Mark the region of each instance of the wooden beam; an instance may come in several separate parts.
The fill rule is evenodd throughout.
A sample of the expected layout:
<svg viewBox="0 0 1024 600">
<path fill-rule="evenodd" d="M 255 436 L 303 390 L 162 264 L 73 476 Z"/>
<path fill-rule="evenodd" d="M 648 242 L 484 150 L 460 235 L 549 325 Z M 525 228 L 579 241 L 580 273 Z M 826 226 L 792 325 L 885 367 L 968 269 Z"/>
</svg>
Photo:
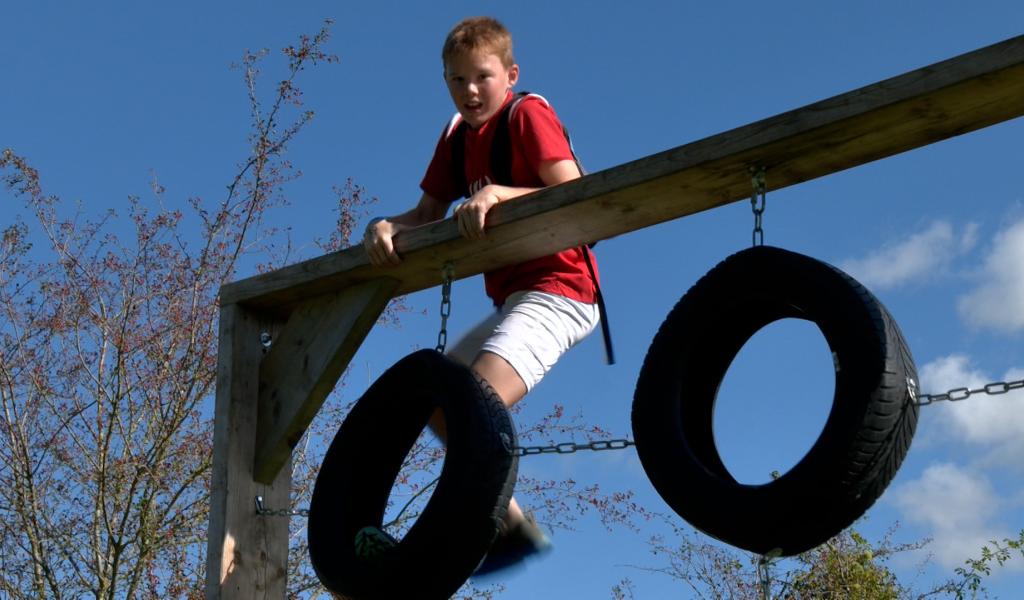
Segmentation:
<svg viewBox="0 0 1024 600">
<path fill-rule="evenodd" d="M 294 310 L 260 366 L 259 373 L 260 387 L 254 479 L 266 483 L 273 481 L 281 467 L 287 463 L 293 449 L 331 391 L 354 354 L 392 297 L 399 282 L 393 279 L 382 278 L 347 288 L 341 292 L 308 300 Z"/>
<path fill-rule="evenodd" d="M 252 468 L 257 426 L 258 370 L 264 352 L 259 340 L 262 332 L 274 333 L 281 324 L 237 305 L 225 305 L 221 307 L 216 396 L 210 518 L 208 537 L 206 598 L 210 600 L 279 600 L 285 597 L 288 553 L 288 518 L 257 516 L 253 497 L 262 494 L 268 507 L 288 507 L 292 465 L 288 461 L 268 486 L 254 481 Z"/>
<path fill-rule="evenodd" d="M 610 237 L 750 197 L 749 166 L 767 167 L 769 189 L 777 189 L 836 172 L 1024 115 L 1024 35 L 1004 42 L 717 135 L 556 186 L 496 207 L 490 214 L 487 239 L 471 242 L 460 238 L 454 223 L 449 219 L 404 232 L 395 240 L 404 264 L 387 270 L 370 267 L 362 247 L 355 247 L 224 286 L 221 300 L 272 309 L 290 306 L 306 298 L 342 289 L 355 283 L 387 275 L 401 281 L 396 293 L 403 294 L 439 284 L 442 263 L 454 259 L 457 279 L 578 245 Z"/>
</svg>

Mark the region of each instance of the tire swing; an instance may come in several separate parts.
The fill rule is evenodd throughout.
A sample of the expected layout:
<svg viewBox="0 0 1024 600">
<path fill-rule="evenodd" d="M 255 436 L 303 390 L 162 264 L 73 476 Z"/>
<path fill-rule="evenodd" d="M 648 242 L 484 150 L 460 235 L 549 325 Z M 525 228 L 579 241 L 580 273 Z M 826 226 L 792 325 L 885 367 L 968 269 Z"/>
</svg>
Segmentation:
<svg viewBox="0 0 1024 600">
<path fill-rule="evenodd" d="M 639 375 L 632 411 L 632 424 L 638 454 L 645 471 L 661 496 L 681 517 L 706 534 L 737 547 L 766 556 L 791 556 L 821 545 L 860 517 L 885 490 L 907 453 L 918 421 L 915 365 L 898 326 L 883 305 L 862 285 L 836 268 L 809 257 L 773 247 L 757 246 L 731 255 L 697 282 L 673 308 L 652 342 Z M 746 341 L 765 325 L 784 318 L 808 319 L 819 327 L 831 350 L 835 366 L 835 394 L 826 424 L 810 450 L 790 471 L 765 485 L 738 484 L 723 464 L 713 439 L 712 422 L 717 391 L 730 365 Z"/>
<path fill-rule="evenodd" d="M 449 598 L 470 576 L 488 550 L 505 515 L 517 475 L 517 457 L 512 454 L 517 437 L 509 413 L 490 386 L 468 369 L 434 350 L 422 350 L 406 356 L 390 368 L 362 395 L 344 421 L 328 450 L 316 480 L 309 510 L 308 541 L 311 564 L 324 585 L 334 593 L 351 599 L 410 598 L 436 599 Z M 365 527 L 381 529 L 391 488 L 408 453 L 437 407 L 442 409 L 447 425 L 447 451 L 437 488 L 416 521 L 400 541 L 372 556 L 357 550 L 357 537 Z"/>
</svg>

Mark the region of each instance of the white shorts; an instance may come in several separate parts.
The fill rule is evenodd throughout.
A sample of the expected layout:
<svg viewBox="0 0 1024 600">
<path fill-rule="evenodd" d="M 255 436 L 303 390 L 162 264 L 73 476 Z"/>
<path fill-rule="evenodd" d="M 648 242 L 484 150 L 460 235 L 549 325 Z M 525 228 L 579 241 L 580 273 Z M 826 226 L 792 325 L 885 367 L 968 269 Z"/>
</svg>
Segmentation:
<svg viewBox="0 0 1024 600">
<path fill-rule="evenodd" d="M 592 332 L 600 319 L 597 305 L 573 300 L 559 295 L 536 291 L 526 291 L 511 294 L 499 311 L 488 317 L 462 337 L 448 353 L 453 358 L 467 365 L 471 365 L 479 353 L 485 351 L 496 354 L 508 362 L 516 371 L 525 384 L 528 392 L 538 383 L 565 352 Z"/>
</svg>

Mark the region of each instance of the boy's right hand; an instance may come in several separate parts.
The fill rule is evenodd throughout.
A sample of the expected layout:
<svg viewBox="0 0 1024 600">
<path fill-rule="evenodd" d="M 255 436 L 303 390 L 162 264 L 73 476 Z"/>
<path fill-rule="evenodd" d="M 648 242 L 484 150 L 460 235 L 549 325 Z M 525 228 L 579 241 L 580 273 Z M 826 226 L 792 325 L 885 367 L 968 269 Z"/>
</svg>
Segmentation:
<svg viewBox="0 0 1024 600">
<path fill-rule="evenodd" d="M 371 221 L 364 233 L 363 244 L 371 264 L 375 266 L 391 266 L 400 264 L 401 260 L 394 247 L 393 237 L 405 227 L 385 219 Z"/>
</svg>

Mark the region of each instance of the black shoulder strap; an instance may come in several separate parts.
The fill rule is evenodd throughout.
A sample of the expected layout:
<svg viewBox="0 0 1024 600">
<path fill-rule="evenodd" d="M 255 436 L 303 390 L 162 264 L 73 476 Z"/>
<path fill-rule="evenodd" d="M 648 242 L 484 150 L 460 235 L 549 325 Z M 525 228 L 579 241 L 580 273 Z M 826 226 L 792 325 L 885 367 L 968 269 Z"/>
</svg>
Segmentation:
<svg viewBox="0 0 1024 600">
<path fill-rule="evenodd" d="M 529 92 L 519 92 L 504 107 L 499 117 L 495 123 L 495 129 L 491 145 L 490 158 L 491 174 L 496 184 L 512 186 L 511 163 L 512 150 L 509 127 L 512 107 L 521 99 L 529 94 Z"/>
<path fill-rule="evenodd" d="M 495 183 L 503 185 L 513 185 L 511 174 L 511 143 L 509 129 L 509 121 L 511 108 L 518 99 L 528 94 L 528 92 L 519 92 L 513 100 L 505 105 L 495 123 L 494 137 L 491 146 L 491 174 Z M 465 167 L 465 138 L 468 125 L 465 121 L 460 119 L 452 131 L 450 123 L 445 130 L 449 140 L 452 180 L 461 187 L 461 196 L 469 198 L 469 183 L 466 178 Z"/>
<path fill-rule="evenodd" d="M 469 189 L 465 173 L 465 141 L 466 129 L 468 125 L 465 121 L 460 119 L 454 130 L 449 133 L 451 127 L 451 123 L 446 127 L 445 135 L 448 135 L 448 141 L 451 152 L 450 161 L 450 165 L 452 173 L 452 181 L 458 186 L 460 186 L 460 196 L 469 198 Z"/>
<path fill-rule="evenodd" d="M 585 245 L 580 247 L 580 250 L 583 254 L 585 262 L 595 288 L 595 300 L 598 307 L 602 331 L 602 335 L 606 354 L 606 361 L 609 366 L 615 364 L 615 360 L 608 315 L 602 291 L 590 257 L 591 252 L 589 247 Z"/>
<path fill-rule="evenodd" d="M 491 152 L 491 171 L 496 183 L 512 185 L 511 176 L 511 143 L 509 131 L 509 122 L 511 118 L 511 110 L 518 101 L 531 93 L 521 91 L 506 107 L 500 121 L 496 123 L 496 127 Z M 606 360 L 609 365 L 615 364 L 615 360 L 607 311 L 598 279 L 592 262 L 590 249 L 596 244 L 582 245 L 579 249 L 582 254 L 595 289 L 595 300 L 599 310 L 603 338 L 606 354 Z M 563 134 L 569 146 L 573 159 L 577 166 L 581 175 L 585 175 L 586 171 L 576 155 L 568 129 L 562 124 Z"/>
<path fill-rule="evenodd" d="M 511 157 L 512 149 L 509 128 L 512 108 L 532 92 L 524 91 L 517 93 L 513 100 L 504 107 L 501 118 L 495 124 L 494 137 L 491 148 L 491 172 L 495 179 L 495 183 L 506 185 L 512 185 L 511 168 Z M 569 146 L 573 159 L 582 175 L 586 175 L 586 171 L 575 152 L 568 129 L 562 124 L 563 134 Z"/>
<path fill-rule="evenodd" d="M 495 124 L 495 129 L 491 149 L 490 171 L 495 183 L 502 185 L 514 185 L 511 174 L 511 156 L 512 152 L 509 125 L 511 111 L 515 104 L 530 93 L 525 91 L 518 93 L 503 109 Z M 469 187 L 465 173 L 465 130 L 468 125 L 464 121 L 460 121 L 450 136 L 453 181 L 462 186 L 463 196 L 469 198 Z M 599 310 L 606 354 L 606 360 L 609 365 L 614 364 L 615 360 L 606 306 L 590 256 L 590 250 L 595 244 L 580 246 L 590 275 L 595 287 L 595 298 Z M 568 130 L 563 123 L 563 133 L 568 143 L 574 160 L 581 174 L 586 173 L 574 150 Z"/>
<path fill-rule="evenodd" d="M 512 110 L 516 103 L 532 93 L 524 91 L 517 93 L 513 99 L 505 105 L 496 121 L 490 156 L 490 168 L 494 183 L 505 185 L 514 185 L 511 173 L 512 151 L 509 126 Z M 465 131 L 468 125 L 461 119 L 450 134 L 449 142 L 452 153 L 451 160 L 453 181 L 458 182 L 462 187 L 464 196 L 468 197 L 468 184 L 465 173 Z M 587 173 L 575 152 L 568 130 L 563 123 L 563 134 L 570 148 L 571 154 L 582 176 Z"/>
</svg>

